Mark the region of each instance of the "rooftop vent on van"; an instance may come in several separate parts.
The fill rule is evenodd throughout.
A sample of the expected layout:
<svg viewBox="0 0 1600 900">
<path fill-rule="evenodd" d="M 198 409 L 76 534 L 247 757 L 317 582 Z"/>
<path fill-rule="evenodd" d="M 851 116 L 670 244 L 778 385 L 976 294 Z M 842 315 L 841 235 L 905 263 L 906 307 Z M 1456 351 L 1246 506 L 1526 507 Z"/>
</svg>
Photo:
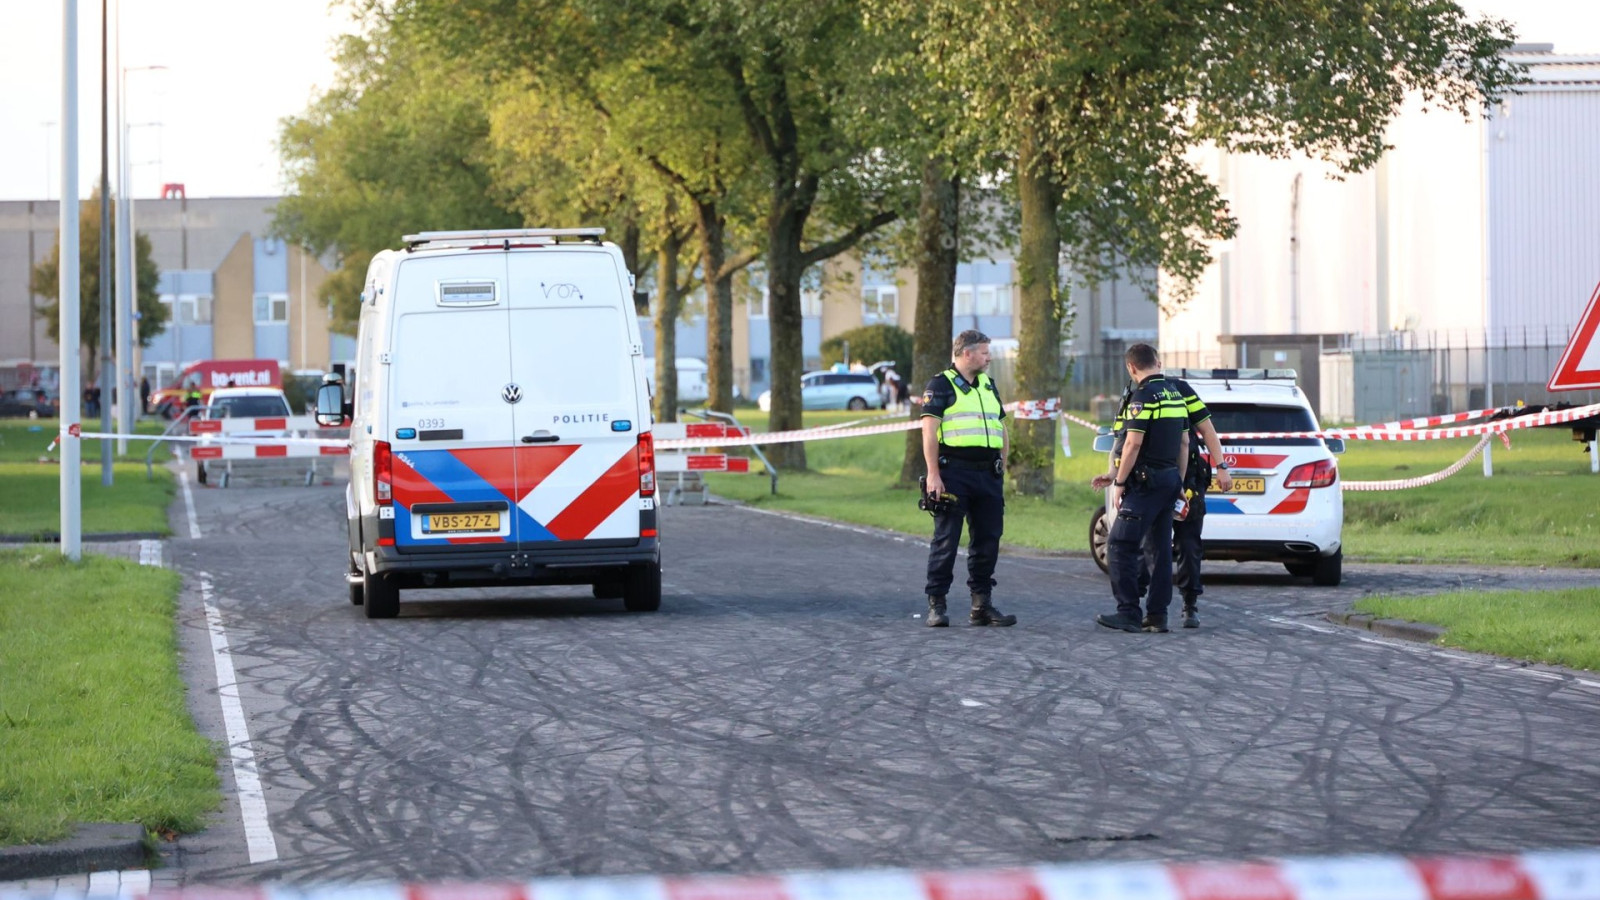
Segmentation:
<svg viewBox="0 0 1600 900">
<path fill-rule="evenodd" d="M 513 245 L 555 244 L 565 239 L 598 244 L 606 229 L 597 228 L 544 229 L 502 229 L 471 231 L 451 231 L 423 232 L 402 237 L 409 250 L 449 247 L 464 248 L 497 246 L 508 248 Z"/>
<path fill-rule="evenodd" d="M 470 306 L 491 306 L 497 303 L 497 286 L 495 281 L 440 281 L 437 285 L 437 303 L 441 306 L 457 307 Z"/>
</svg>

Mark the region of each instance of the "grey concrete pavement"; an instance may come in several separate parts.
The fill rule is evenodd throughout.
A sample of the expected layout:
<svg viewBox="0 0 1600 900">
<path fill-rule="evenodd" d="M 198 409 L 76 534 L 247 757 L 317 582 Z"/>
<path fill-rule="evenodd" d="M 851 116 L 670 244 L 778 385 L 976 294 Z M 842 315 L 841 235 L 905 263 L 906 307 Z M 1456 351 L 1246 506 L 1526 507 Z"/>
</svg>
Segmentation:
<svg viewBox="0 0 1600 900">
<path fill-rule="evenodd" d="M 854 867 L 966 867 L 1097 859 L 1493 851 L 1600 844 L 1600 679 L 1381 638 L 1325 620 L 1365 593 L 1595 583 L 1595 572 L 1347 565 L 1344 586 L 1316 589 L 1272 566 L 1214 566 L 1199 631 L 1137 636 L 1095 628 L 1091 616 L 1111 606 L 1105 579 L 1088 559 L 1001 556 L 995 603 L 1022 620 L 1012 629 L 922 627 L 922 541 L 718 506 L 663 511 L 666 595 L 661 613 L 632 614 L 581 589 L 403 592 L 400 619 L 370 622 L 344 599 L 343 488 L 234 486 L 194 494 L 201 539 L 174 538 L 167 555 L 186 577 L 182 621 L 194 707 L 207 733 L 224 740 L 200 582 L 225 626 L 279 859 L 251 865 L 236 801 L 208 831 L 172 847 L 156 885 L 267 880 L 466 879 L 557 874 L 735 872 Z"/>
</svg>

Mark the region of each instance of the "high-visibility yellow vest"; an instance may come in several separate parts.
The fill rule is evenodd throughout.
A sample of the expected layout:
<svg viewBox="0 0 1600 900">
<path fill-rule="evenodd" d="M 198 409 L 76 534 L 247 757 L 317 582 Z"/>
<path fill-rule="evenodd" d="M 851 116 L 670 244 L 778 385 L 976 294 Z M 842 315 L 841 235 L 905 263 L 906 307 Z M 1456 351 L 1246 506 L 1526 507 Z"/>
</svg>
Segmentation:
<svg viewBox="0 0 1600 900">
<path fill-rule="evenodd" d="M 955 402 L 945 410 L 938 429 L 938 440 L 940 444 L 951 447 L 974 447 L 1000 450 L 1004 445 L 1004 437 L 1001 404 L 989 378 L 985 373 L 978 373 L 976 385 L 963 386 L 955 369 L 948 369 L 943 374 L 950 381 L 956 397 Z"/>
</svg>

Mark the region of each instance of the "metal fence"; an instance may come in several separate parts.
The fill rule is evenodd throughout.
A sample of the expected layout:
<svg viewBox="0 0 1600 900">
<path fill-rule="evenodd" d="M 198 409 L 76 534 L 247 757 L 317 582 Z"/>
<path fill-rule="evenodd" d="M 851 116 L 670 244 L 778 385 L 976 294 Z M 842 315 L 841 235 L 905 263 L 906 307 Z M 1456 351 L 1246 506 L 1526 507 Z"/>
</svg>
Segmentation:
<svg viewBox="0 0 1600 900">
<path fill-rule="evenodd" d="M 1527 328 L 1487 334 L 1460 331 L 1400 332 L 1377 336 L 1348 335 L 1322 341 L 1312 348 L 1316 360 L 1301 358 L 1302 367 L 1316 366 L 1316 371 L 1302 371 L 1300 379 L 1325 423 L 1359 424 L 1521 403 L 1582 405 L 1600 402 L 1600 390 L 1548 392 L 1545 387 L 1570 338 L 1565 330 Z M 1108 403 L 1113 410 L 1126 382 L 1121 351 L 1070 356 L 1071 372 L 1062 396 L 1067 409 L 1086 409 L 1100 419 Z M 1241 366 L 1233 347 L 1186 348 L 1181 345 L 1161 348 L 1162 361 L 1167 369 Z M 1005 396 L 1016 396 L 1010 359 L 997 359 L 991 370 Z"/>
</svg>

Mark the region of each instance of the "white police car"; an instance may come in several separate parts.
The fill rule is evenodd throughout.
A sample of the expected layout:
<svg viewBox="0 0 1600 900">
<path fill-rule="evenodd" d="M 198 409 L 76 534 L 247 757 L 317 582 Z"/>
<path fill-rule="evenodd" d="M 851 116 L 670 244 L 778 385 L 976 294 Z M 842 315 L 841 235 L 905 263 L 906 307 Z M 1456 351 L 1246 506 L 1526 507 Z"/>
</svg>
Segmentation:
<svg viewBox="0 0 1600 900">
<path fill-rule="evenodd" d="M 1315 585 L 1336 586 L 1341 581 L 1343 504 L 1335 453 L 1343 453 L 1343 441 L 1312 438 L 1278 438 L 1228 439 L 1229 434 L 1304 432 L 1320 430 L 1317 419 L 1305 395 L 1296 385 L 1296 373 L 1289 369 L 1193 369 L 1172 371 L 1167 374 L 1187 381 L 1210 410 L 1234 483 L 1231 491 L 1224 493 L 1214 483 L 1207 497 L 1202 544 L 1206 560 L 1279 561 L 1294 576 L 1309 576 Z M 1105 568 L 1106 523 L 1103 506 L 1091 522 L 1091 545 L 1096 562 Z M 1110 449 L 1109 435 L 1101 435 L 1095 449 Z"/>
</svg>

